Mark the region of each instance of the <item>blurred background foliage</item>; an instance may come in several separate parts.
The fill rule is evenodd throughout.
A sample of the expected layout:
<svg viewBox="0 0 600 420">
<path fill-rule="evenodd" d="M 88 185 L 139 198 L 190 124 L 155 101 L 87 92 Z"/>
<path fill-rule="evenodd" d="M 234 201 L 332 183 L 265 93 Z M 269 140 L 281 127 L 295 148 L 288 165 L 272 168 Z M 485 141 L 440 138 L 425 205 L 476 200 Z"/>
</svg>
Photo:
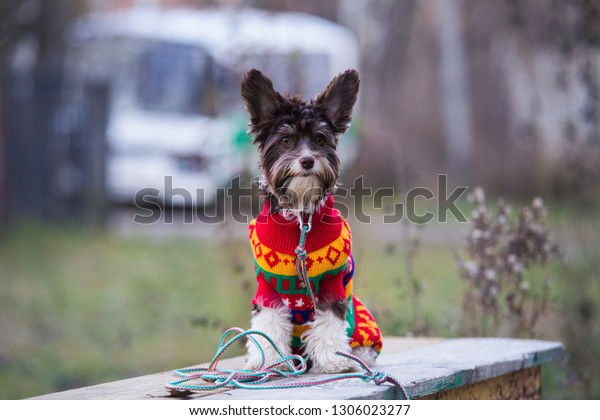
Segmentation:
<svg viewBox="0 0 600 420">
<path fill-rule="evenodd" d="M 344 183 L 351 187 L 354 177 L 363 175 L 367 187 L 395 187 L 398 202 L 411 187 L 424 186 L 438 192 L 437 174 L 447 173 L 450 184 L 484 188 L 487 222 L 481 220 L 480 202 L 461 201 L 459 207 L 471 223 L 382 224 L 385 210 L 364 201 L 373 223 L 365 224 L 349 215 L 353 230 L 358 292 L 374 313 L 386 335 L 513 335 L 563 341 L 569 354 L 561 363 L 544 368 L 544 398 L 600 398 L 600 81 L 600 3 L 593 0 L 455 0 L 415 1 L 375 0 L 160 0 L 3 0 L 0 9 L 0 398 L 20 398 L 194 364 L 210 359 L 223 329 L 232 326 L 247 327 L 254 282 L 245 226 L 239 223 L 185 225 L 179 212 L 174 223 L 132 224 L 134 207 L 112 204 L 103 190 L 103 154 L 80 157 L 104 141 L 103 90 L 93 90 L 92 120 L 85 122 L 88 144 L 68 144 L 53 132 L 65 82 L 66 31 L 72 20 L 87 13 L 147 6 L 158 8 L 254 7 L 274 11 L 297 11 L 317 15 L 345 26 L 356 35 L 362 79 L 357 159 L 345 169 Z M 493 233 L 502 220 L 518 231 L 519 217 L 527 206 L 535 208 L 542 202 L 546 213 L 536 226 L 556 244 L 557 257 L 541 264 L 534 257 L 528 269 L 511 278 L 519 255 L 506 251 L 503 235 Z M 475 328 L 467 322 L 474 306 L 475 262 L 494 261 L 512 282 L 518 277 L 520 305 L 500 293 L 490 301 L 497 272 L 488 266 L 482 312 L 494 308 L 489 328 Z M 516 328 L 500 324 L 518 311 L 535 311 L 536 320 Z M 473 247 L 472 238 L 486 232 L 498 240 L 496 250 Z M 80 181 L 64 186 L 65 173 Z M 431 203 L 419 203 L 419 210 L 427 211 Z"/>
</svg>

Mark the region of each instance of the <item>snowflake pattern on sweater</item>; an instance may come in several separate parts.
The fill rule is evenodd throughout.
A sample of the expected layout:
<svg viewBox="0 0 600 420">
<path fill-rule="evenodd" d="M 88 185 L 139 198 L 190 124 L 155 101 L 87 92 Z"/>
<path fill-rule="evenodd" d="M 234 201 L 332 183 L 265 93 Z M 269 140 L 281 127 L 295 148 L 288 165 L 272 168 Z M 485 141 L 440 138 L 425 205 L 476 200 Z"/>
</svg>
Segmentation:
<svg viewBox="0 0 600 420">
<path fill-rule="evenodd" d="M 312 228 L 306 239 L 307 258 L 306 263 L 310 286 L 317 300 L 332 301 L 345 300 L 349 303 L 346 318 L 346 334 L 350 338 L 350 347 L 371 346 L 379 353 L 382 346 L 381 333 L 373 317 L 367 309 L 352 292 L 352 281 L 354 270 L 354 261 L 351 251 L 351 233 L 348 223 L 334 207 L 333 196 L 329 194 L 320 210 L 313 217 Z M 300 230 L 297 220 L 286 220 L 280 213 L 271 213 L 268 200 L 260 215 L 249 224 L 249 238 L 254 256 L 258 287 L 252 303 L 268 307 L 277 307 L 283 304 L 289 308 L 293 325 L 292 348 L 295 353 L 301 354 L 302 349 L 301 335 L 310 327 L 308 323 L 314 319 L 314 308 L 305 284 L 298 277 L 296 270 L 296 259 L 295 250 L 300 240 Z"/>
</svg>

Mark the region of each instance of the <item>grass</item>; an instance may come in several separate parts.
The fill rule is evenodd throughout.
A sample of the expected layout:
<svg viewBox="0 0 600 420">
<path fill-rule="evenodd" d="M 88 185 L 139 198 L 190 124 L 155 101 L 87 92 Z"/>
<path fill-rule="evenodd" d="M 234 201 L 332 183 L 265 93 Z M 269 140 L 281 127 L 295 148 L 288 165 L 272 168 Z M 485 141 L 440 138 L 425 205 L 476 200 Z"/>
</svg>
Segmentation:
<svg viewBox="0 0 600 420">
<path fill-rule="evenodd" d="M 38 226 L 27 226 L 14 232 L 2 240 L 0 247 L 0 334 L 3 338 L 0 348 L 0 398 L 18 398 L 187 365 L 207 360 L 225 326 L 245 324 L 249 308 L 247 286 L 236 283 L 242 276 L 233 276 L 227 269 L 226 255 L 208 243 L 180 239 L 158 243 L 137 239 L 124 240 L 98 233 L 72 230 L 64 231 Z"/>
<path fill-rule="evenodd" d="M 250 248 L 244 239 L 222 242 L 180 237 L 157 239 L 115 236 L 104 232 L 73 228 L 62 229 L 36 224 L 26 224 L 13 229 L 0 238 L 0 399 L 16 399 L 206 362 L 212 357 L 222 332 L 232 325 L 247 328 L 254 283 Z M 402 254 L 403 244 L 395 227 L 357 226 L 353 224 L 355 257 L 357 262 L 355 290 L 376 317 L 385 335 L 411 335 L 414 326 L 413 304 Z M 454 254 L 461 245 L 461 233 L 467 226 L 430 225 L 423 232 L 424 241 L 414 263 L 422 293 L 420 299 L 430 336 L 454 336 L 460 333 L 463 286 L 454 265 Z M 560 239 L 573 242 L 592 250 L 575 265 L 581 270 L 565 272 L 553 267 L 553 274 L 557 280 L 550 315 L 541 325 L 541 338 L 560 339 L 571 324 L 566 322 L 573 307 L 581 304 L 571 288 L 577 282 L 588 289 L 593 308 L 600 307 L 597 281 L 598 241 L 591 227 L 564 216 L 551 222 L 559 228 Z M 565 391 L 562 387 L 572 371 L 556 364 L 543 370 L 547 395 L 554 398 L 582 397 L 583 393 L 575 385 Z M 580 349 L 587 345 L 585 332 L 572 338 Z M 438 240 L 436 229 L 443 230 L 442 240 Z M 577 357 L 591 359 L 589 352 Z M 574 296 L 572 304 L 563 296 Z M 240 346 L 232 354 L 244 352 Z M 569 253 L 579 254 L 576 247 Z"/>
</svg>

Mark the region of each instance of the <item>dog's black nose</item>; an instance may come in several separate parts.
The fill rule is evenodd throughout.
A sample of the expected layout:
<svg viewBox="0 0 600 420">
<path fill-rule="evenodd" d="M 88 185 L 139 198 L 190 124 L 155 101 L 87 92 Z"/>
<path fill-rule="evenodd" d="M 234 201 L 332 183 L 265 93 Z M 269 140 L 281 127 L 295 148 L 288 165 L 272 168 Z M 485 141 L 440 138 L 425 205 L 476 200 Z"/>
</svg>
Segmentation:
<svg viewBox="0 0 600 420">
<path fill-rule="evenodd" d="M 311 157 L 302 157 L 300 160 L 300 162 L 301 166 L 305 169 L 309 169 L 313 168 L 314 164 L 314 159 Z"/>
</svg>

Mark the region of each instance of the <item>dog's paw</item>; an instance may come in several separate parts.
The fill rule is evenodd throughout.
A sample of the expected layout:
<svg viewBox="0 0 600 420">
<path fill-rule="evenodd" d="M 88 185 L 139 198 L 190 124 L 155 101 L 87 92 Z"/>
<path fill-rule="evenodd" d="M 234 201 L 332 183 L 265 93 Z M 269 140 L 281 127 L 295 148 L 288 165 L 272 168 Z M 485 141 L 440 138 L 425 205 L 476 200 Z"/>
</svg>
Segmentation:
<svg viewBox="0 0 600 420">
<path fill-rule="evenodd" d="M 287 362 L 281 361 L 281 356 L 276 353 L 270 355 L 265 355 L 265 360 L 261 368 L 272 366 L 272 367 L 281 371 L 294 371 L 294 366 L 290 363 L 294 362 Z M 247 356 L 246 362 L 243 369 L 253 371 L 257 370 L 261 366 L 262 360 L 260 356 L 253 355 L 249 353 Z"/>
<path fill-rule="evenodd" d="M 368 366 L 371 367 L 375 365 L 378 354 L 372 347 L 368 346 L 360 346 L 352 349 L 352 355 L 359 358 L 364 363 Z"/>
<path fill-rule="evenodd" d="M 262 361 L 260 357 L 257 358 L 250 354 L 248 354 L 246 358 L 246 360 L 245 364 L 243 368 L 245 370 L 254 371 L 260 367 Z"/>
<path fill-rule="evenodd" d="M 289 310 L 286 306 L 281 306 L 276 308 L 260 307 L 254 312 L 251 322 L 251 330 L 262 332 L 270 339 L 268 340 L 264 336 L 255 334 L 247 341 L 246 346 L 248 350 L 247 355 L 245 369 L 254 370 L 261 366 L 266 367 L 272 365 L 281 359 L 280 351 L 283 355 L 288 355 L 292 354 L 291 343 L 291 336 L 293 328 L 290 318 Z M 284 370 L 289 370 L 293 369 L 287 363 L 283 363 L 276 366 L 277 369 Z"/>
<path fill-rule="evenodd" d="M 312 363 L 311 372 L 316 373 L 340 373 L 357 371 L 359 367 L 357 363 L 345 357 L 337 355 L 335 351 L 341 351 L 350 354 L 352 350 L 349 344 L 349 338 L 346 334 L 345 329 L 345 320 L 338 316 L 331 308 L 325 309 L 321 309 L 317 308 L 315 315 L 315 320 L 310 324 L 310 328 L 303 333 L 301 337 L 304 344 L 305 355 Z"/>
<path fill-rule="evenodd" d="M 314 354 L 310 356 L 313 363 L 311 369 L 311 373 L 331 374 L 355 372 L 360 371 L 360 366 L 354 361 L 345 357 L 338 355 L 334 352 L 325 353 L 316 355 Z"/>
</svg>

